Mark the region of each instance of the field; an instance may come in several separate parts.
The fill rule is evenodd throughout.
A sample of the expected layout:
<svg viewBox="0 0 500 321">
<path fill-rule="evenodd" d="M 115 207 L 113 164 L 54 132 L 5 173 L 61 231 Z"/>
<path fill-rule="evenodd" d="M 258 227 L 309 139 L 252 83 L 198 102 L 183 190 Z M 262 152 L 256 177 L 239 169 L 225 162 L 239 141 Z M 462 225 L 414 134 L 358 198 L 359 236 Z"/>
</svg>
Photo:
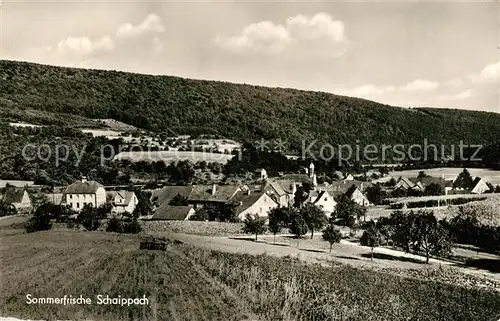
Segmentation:
<svg viewBox="0 0 500 321">
<path fill-rule="evenodd" d="M 1 316 L 27 319 L 118 320 L 323 320 L 489 320 L 500 315 L 500 294 L 483 290 L 468 289 L 457 286 L 363 270 L 336 264 L 330 267 L 313 264 L 305 264 L 295 259 L 216 252 L 183 244 L 170 244 L 166 252 L 138 250 L 139 237 L 96 232 L 50 232 L 2 237 L 0 244 L 2 287 L 0 295 Z M 94 298 L 98 294 L 127 297 L 141 297 L 144 293 L 150 300 L 150 305 L 125 307 L 105 305 L 26 305 L 26 293 L 37 297 L 57 297 L 69 295 Z"/>
<path fill-rule="evenodd" d="M 474 177 L 478 176 L 495 185 L 500 184 L 500 171 L 497 171 L 488 169 L 468 168 L 469 173 Z M 463 168 L 453 168 L 444 167 L 440 168 L 425 169 L 425 174 L 436 177 L 443 177 L 448 180 L 455 179 L 458 174 L 463 171 Z M 405 177 L 417 177 L 421 170 L 406 170 L 404 171 L 392 171 L 388 174 L 394 178 Z"/>
<path fill-rule="evenodd" d="M 166 232 L 173 233 L 179 233 L 212 236 L 225 236 L 242 234 L 243 223 L 212 222 L 192 221 L 142 221 L 141 225 L 146 232 L 151 233 L 162 233 Z"/>
<path fill-rule="evenodd" d="M 210 162 L 215 162 L 223 164 L 227 163 L 235 155 L 212 153 L 205 152 L 187 151 L 138 151 L 134 152 L 121 152 L 115 156 L 114 160 L 129 160 L 133 162 L 144 161 L 165 161 L 166 163 L 170 163 L 183 160 L 189 160 L 193 162 L 203 161 Z"/>
</svg>

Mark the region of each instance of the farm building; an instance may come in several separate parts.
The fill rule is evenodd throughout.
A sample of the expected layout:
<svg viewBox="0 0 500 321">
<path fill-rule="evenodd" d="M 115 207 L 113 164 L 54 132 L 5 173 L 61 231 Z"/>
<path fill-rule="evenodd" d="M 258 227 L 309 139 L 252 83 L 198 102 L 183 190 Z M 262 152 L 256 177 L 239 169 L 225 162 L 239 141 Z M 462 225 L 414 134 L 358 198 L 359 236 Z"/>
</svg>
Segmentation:
<svg viewBox="0 0 500 321">
<path fill-rule="evenodd" d="M 256 214 L 259 216 L 267 217 L 270 210 L 279 206 L 277 202 L 263 190 L 257 191 L 252 191 L 249 189 L 246 191 L 241 191 L 236 194 L 232 199 L 238 206 L 236 209 L 238 217 L 243 220 L 247 214 Z"/>
<path fill-rule="evenodd" d="M 337 204 L 337 202 L 335 201 L 333 196 L 325 190 L 315 191 L 315 190 L 310 192 L 308 201 L 322 209 L 329 218 L 334 211 Z"/>
<path fill-rule="evenodd" d="M 32 208 L 32 203 L 28 193 L 25 189 L 7 188 L 2 195 L 2 200 L 7 203 L 13 205 L 16 209 L 18 213 L 28 213 Z"/>
<path fill-rule="evenodd" d="M 134 192 L 130 191 L 126 191 L 122 190 L 123 191 L 110 191 L 106 192 L 107 200 L 112 206 L 111 212 L 112 214 L 133 213 L 138 203 L 138 199 Z"/>
<path fill-rule="evenodd" d="M 470 192 L 473 194 L 482 194 L 490 190 L 490 186 L 488 186 L 487 182 L 483 179 L 479 177 L 476 177 L 474 181 L 474 186 L 471 190 Z"/>
<path fill-rule="evenodd" d="M 64 199 L 67 205 L 70 205 L 71 209 L 75 211 L 80 211 L 85 204 L 91 204 L 95 207 L 99 207 L 106 203 L 106 192 L 103 185 L 97 182 L 93 181 L 87 181 L 86 178 L 82 178 L 82 181 L 78 182 L 72 184 L 66 188 L 63 199 Z"/>
<path fill-rule="evenodd" d="M 172 206 L 167 204 L 163 204 L 163 205 L 159 207 L 155 210 L 154 214 L 150 220 L 188 220 L 190 216 L 194 214 L 195 212 L 194 208 L 190 206 Z"/>
<path fill-rule="evenodd" d="M 358 204 L 362 206 L 369 206 L 370 204 L 369 200 L 367 198 L 356 185 L 352 185 L 350 189 L 344 194 Z"/>
</svg>

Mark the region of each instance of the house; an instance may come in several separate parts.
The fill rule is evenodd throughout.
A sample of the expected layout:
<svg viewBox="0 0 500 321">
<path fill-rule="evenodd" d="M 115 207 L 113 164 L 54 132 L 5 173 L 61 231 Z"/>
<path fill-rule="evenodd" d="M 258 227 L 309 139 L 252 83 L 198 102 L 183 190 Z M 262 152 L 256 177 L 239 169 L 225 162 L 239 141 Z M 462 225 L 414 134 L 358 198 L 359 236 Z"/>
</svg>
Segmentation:
<svg viewBox="0 0 500 321">
<path fill-rule="evenodd" d="M 331 215 L 334 211 L 337 204 L 337 202 L 335 201 L 333 196 L 329 194 L 326 190 L 318 191 L 314 190 L 310 192 L 308 202 L 309 202 L 317 206 L 323 210 L 328 217 L 332 216 Z"/>
<path fill-rule="evenodd" d="M 394 190 L 400 189 L 405 190 L 425 191 L 425 187 L 421 181 L 415 180 L 417 181 L 413 181 L 409 178 L 407 177 L 400 177 L 394 187 Z"/>
<path fill-rule="evenodd" d="M 357 186 L 353 185 L 351 187 L 344 195 L 348 197 L 352 200 L 356 202 L 358 204 L 365 207 L 370 205 L 370 203 L 366 196 L 365 196 Z"/>
<path fill-rule="evenodd" d="M 236 209 L 237 215 L 239 219 L 244 220 L 247 214 L 255 214 L 263 217 L 267 217 L 270 210 L 279 206 L 279 204 L 269 195 L 263 190 L 254 192 L 250 190 L 244 191 L 239 191 L 231 200 L 238 205 Z"/>
<path fill-rule="evenodd" d="M 28 193 L 25 189 L 7 188 L 4 192 L 2 196 L 2 200 L 8 204 L 12 204 L 14 206 L 18 213 L 29 213 L 32 208 L 32 203 Z"/>
<path fill-rule="evenodd" d="M 288 207 L 290 204 L 291 200 L 293 200 L 292 194 L 285 191 L 281 185 L 276 181 L 272 181 L 266 186 L 267 188 L 267 192 L 272 198 L 273 196 L 274 201 L 278 203 L 280 207 Z"/>
<path fill-rule="evenodd" d="M 338 181 L 332 182 L 332 184 L 322 186 L 318 186 L 318 190 L 325 190 L 335 197 L 346 193 L 352 186 L 356 186 L 359 190 L 363 192 L 366 188 L 372 185 L 371 183 L 361 181 L 357 180 L 341 180 L 343 181 Z"/>
<path fill-rule="evenodd" d="M 195 212 L 194 208 L 190 206 L 174 206 L 164 203 L 155 210 L 154 214 L 150 220 L 188 220 L 190 216 L 192 216 Z"/>
<path fill-rule="evenodd" d="M 236 193 L 242 191 L 241 186 L 231 185 L 220 185 L 214 184 L 210 186 L 208 185 L 196 185 L 192 186 L 192 190 L 187 199 L 188 204 L 192 205 L 195 209 L 202 206 L 206 204 L 216 204 L 221 205 L 229 202 Z"/>
<path fill-rule="evenodd" d="M 479 177 L 476 177 L 474 180 L 473 186 L 475 186 L 471 189 L 470 193 L 475 194 L 482 194 L 490 190 L 490 186 L 488 186 L 487 182 L 483 179 Z"/>
<path fill-rule="evenodd" d="M 106 192 L 107 200 L 112 206 L 111 213 L 114 214 L 133 213 L 139 201 L 137 197 L 134 192 L 130 191 L 126 191 L 122 190 L 123 191 L 110 191 Z"/>
<path fill-rule="evenodd" d="M 106 203 L 106 192 L 103 185 L 97 182 L 93 181 L 87 181 L 85 177 L 79 182 L 73 183 L 66 188 L 63 198 L 66 204 L 70 206 L 72 210 L 76 211 L 80 211 L 85 204 L 91 204 L 96 208 Z"/>
<path fill-rule="evenodd" d="M 353 181 L 355 179 L 353 175 L 351 174 L 349 174 L 342 180 L 347 181 Z"/>
<path fill-rule="evenodd" d="M 263 168 L 259 168 L 254 171 L 255 177 L 258 180 L 266 180 L 268 178 L 267 171 Z"/>
<path fill-rule="evenodd" d="M 165 204 L 169 205 L 170 201 L 171 201 L 178 195 L 187 199 L 193 190 L 193 186 L 166 186 L 160 189 L 153 190 L 151 196 L 150 200 L 152 204 L 156 207 Z"/>
</svg>

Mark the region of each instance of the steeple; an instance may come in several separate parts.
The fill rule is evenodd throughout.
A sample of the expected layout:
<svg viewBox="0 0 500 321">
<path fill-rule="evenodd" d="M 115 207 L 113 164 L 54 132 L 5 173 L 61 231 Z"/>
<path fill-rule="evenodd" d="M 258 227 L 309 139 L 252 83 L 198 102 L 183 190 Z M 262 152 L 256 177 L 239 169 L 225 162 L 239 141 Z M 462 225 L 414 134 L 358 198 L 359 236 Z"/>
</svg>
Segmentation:
<svg viewBox="0 0 500 321">
<path fill-rule="evenodd" d="M 309 176 L 312 178 L 314 175 L 314 167 L 315 169 L 313 162 L 311 162 L 309 166 Z"/>
</svg>

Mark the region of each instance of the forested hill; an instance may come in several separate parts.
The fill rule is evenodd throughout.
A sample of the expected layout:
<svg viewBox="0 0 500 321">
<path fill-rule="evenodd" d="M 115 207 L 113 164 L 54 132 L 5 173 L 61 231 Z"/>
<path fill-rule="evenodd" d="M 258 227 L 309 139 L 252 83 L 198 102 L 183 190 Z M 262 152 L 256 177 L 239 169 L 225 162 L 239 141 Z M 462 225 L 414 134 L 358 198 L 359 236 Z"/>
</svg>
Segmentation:
<svg viewBox="0 0 500 321">
<path fill-rule="evenodd" d="M 53 112 L 65 113 L 92 118 L 112 118 L 141 128 L 173 134 L 217 134 L 238 139 L 278 138 L 296 142 L 315 139 L 336 144 L 354 143 L 358 140 L 362 143 L 421 143 L 425 137 L 431 142 L 446 144 L 457 144 L 460 140 L 480 144 L 500 141 L 500 114 L 492 113 L 429 108 L 411 109 L 388 106 L 371 101 L 326 93 L 278 88 L 271 88 L 223 82 L 185 79 L 177 77 L 143 75 L 123 72 L 66 68 L 11 61 L 0 61 L 0 108 L 25 108 Z"/>
</svg>

